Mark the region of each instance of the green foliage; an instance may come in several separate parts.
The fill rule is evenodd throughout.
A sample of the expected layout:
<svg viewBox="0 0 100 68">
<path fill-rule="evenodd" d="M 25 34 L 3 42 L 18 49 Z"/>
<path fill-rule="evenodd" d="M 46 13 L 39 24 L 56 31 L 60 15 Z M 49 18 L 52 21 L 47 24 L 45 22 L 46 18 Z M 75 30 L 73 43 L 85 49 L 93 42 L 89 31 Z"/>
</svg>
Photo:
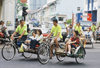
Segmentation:
<svg viewBox="0 0 100 68">
<path fill-rule="evenodd" d="M 72 19 L 68 19 L 66 22 L 68 23 L 66 24 L 71 24 L 72 23 Z"/>
<path fill-rule="evenodd" d="M 22 7 L 28 7 L 27 3 L 21 3 L 20 0 L 17 0 L 16 6 L 16 10 L 17 14 L 22 10 Z M 23 16 L 18 16 L 18 18 L 21 18 Z"/>
</svg>

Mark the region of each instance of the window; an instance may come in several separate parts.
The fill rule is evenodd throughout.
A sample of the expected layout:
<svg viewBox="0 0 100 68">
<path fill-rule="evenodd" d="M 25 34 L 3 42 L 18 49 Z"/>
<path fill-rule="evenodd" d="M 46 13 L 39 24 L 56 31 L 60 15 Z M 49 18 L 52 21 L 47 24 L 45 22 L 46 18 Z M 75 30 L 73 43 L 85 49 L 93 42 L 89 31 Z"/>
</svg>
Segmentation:
<svg viewBox="0 0 100 68">
<path fill-rule="evenodd" d="M 59 21 L 63 21 L 63 17 L 59 17 Z"/>
</svg>

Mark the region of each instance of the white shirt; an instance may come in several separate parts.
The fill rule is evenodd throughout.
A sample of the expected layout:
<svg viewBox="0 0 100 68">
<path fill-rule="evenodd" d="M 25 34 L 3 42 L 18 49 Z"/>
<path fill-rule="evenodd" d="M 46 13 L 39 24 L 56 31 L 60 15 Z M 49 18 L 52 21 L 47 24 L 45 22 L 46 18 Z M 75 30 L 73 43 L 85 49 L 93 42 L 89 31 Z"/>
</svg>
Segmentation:
<svg viewBox="0 0 100 68">
<path fill-rule="evenodd" d="M 43 35 L 38 36 L 37 34 L 36 36 L 36 40 L 39 41 L 43 39 Z"/>
<path fill-rule="evenodd" d="M 37 33 L 35 37 L 31 36 L 30 38 L 33 40 L 35 40 L 39 41 L 43 39 L 43 35 L 38 36 Z"/>
</svg>

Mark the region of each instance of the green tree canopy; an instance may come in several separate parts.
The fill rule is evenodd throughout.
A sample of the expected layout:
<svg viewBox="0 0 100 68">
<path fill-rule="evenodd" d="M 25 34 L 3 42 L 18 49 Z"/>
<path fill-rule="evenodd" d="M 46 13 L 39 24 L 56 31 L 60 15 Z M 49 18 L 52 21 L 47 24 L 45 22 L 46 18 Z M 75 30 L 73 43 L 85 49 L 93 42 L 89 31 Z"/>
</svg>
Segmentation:
<svg viewBox="0 0 100 68">
<path fill-rule="evenodd" d="M 66 22 L 68 23 L 66 24 L 71 24 L 72 23 L 72 19 L 68 19 Z"/>
</svg>

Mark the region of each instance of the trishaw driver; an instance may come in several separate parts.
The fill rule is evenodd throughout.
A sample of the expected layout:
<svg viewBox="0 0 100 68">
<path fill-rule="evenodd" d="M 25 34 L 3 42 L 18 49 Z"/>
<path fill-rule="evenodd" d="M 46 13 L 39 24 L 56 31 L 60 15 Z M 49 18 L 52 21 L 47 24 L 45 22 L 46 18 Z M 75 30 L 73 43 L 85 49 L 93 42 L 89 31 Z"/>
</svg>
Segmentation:
<svg viewBox="0 0 100 68">
<path fill-rule="evenodd" d="M 53 20 L 53 25 L 54 25 L 51 30 L 51 32 L 48 36 L 47 38 L 51 38 L 50 37 L 53 33 L 53 38 L 50 45 L 51 45 L 50 48 L 50 58 L 52 58 L 53 54 L 52 53 L 53 49 L 53 45 L 52 47 L 53 43 L 56 43 L 56 50 L 57 50 L 59 43 L 58 45 L 58 40 L 59 42 L 62 38 L 61 31 L 61 26 L 59 25 L 57 20 L 55 20 L 57 19 Z"/>
<path fill-rule="evenodd" d="M 20 39 L 21 41 L 25 41 L 27 38 L 27 33 L 28 35 L 27 30 L 27 24 L 26 26 L 24 20 L 20 20 L 20 24 L 16 29 L 16 31 L 12 34 L 11 39 L 13 40 L 14 35 L 16 35 L 18 33 L 20 36 L 17 38 Z"/>
</svg>

